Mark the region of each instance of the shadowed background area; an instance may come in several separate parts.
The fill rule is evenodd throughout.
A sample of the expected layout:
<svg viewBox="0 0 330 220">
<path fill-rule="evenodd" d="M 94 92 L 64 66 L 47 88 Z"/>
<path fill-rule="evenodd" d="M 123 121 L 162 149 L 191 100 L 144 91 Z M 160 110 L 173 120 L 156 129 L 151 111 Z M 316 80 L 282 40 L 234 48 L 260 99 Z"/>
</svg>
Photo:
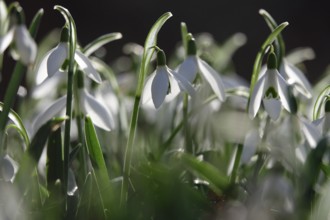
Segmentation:
<svg viewBox="0 0 330 220">
<path fill-rule="evenodd" d="M 142 45 L 151 26 L 162 13 L 169 11 L 174 15 L 164 26 L 160 32 L 158 40 L 159 46 L 164 49 L 167 54 L 171 53 L 180 39 L 180 22 L 185 22 L 192 33 L 208 32 L 212 34 L 217 42 L 222 42 L 234 33 L 241 32 L 247 36 L 247 43 L 234 54 L 234 61 L 237 73 L 249 80 L 257 51 L 269 33 L 269 29 L 263 19 L 258 13 L 259 9 L 264 8 L 273 16 L 278 23 L 287 21 L 291 24 L 284 30 L 283 35 L 288 51 L 295 48 L 309 46 L 314 49 L 316 56 L 315 60 L 306 62 L 307 70 L 307 76 L 313 83 L 321 76 L 329 63 L 330 35 L 330 13 L 328 13 L 326 1 L 296 0 L 287 1 L 283 0 L 270 1 L 258 0 L 217 0 L 187 1 L 144 0 L 136 1 L 132 0 L 122 1 L 98 0 L 92 1 L 72 0 L 68 1 L 60 0 L 35 0 L 31 1 L 25 0 L 20 2 L 25 11 L 27 22 L 30 22 L 34 14 L 41 8 L 45 9 L 45 14 L 41 24 L 37 41 L 47 33 L 54 28 L 59 28 L 63 26 L 64 20 L 58 12 L 53 10 L 53 6 L 57 4 L 64 6 L 70 11 L 76 23 L 80 44 L 85 45 L 100 35 L 112 32 L 121 32 L 124 38 L 119 41 L 111 43 L 107 46 L 107 63 L 122 54 L 122 46 L 128 42 L 135 42 Z"/>
</svg>

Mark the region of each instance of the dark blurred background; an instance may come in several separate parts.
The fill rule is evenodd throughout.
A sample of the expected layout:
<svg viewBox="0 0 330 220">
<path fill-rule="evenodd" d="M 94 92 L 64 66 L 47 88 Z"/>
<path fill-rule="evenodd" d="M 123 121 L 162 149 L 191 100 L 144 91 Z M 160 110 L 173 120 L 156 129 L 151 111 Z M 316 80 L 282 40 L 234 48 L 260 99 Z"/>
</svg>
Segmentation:
<svg viewBox="0 0 330 220">
<path fill-rule="evenodd" d="M 247 43 L 234 56 L 237 73 L 249 80 L 256 53 L 269 33 L 269 29 L 263 19 L 258 13 L 259 9 L 264 8 L 273 16 L 278 23 L 287 21 L 291 24 L 284 30 L 283 35 L 288 51 L 298 47 L 310 46 L 314 49 L 316 56 L 315 60 L 306 62 L 307 70 L 307 76 L 313 83 L 319 78 L 329 64 L 330 38 L 330 15 L 327 1 L 297 0 L 201 0 L 125 0 L 121 1 L 101 0 L 88 1 L 82 0 L 21 0 L 20 2 L 25 11 L 29 23 L 37 10 L 43 8 L 45 12 L 38 37 L 39 41 L 50 29 L 63 27 L 64 19 L 58 12 L 53 10 L 53 6 L 57 4 L 64 6 L 70 11 L 76 23 L 80 44 L 85 45 L 102 34 L 113 32 L 120 32 L 124 35 L 122 40 L 107 45 L 109 62 L 122 54 L 122 46 L 128 42 L 135 42 L 143 45 L 146 36 L 151 26 L 162 13 L 169 11 L 173 13 L 173 17 L 165 24 L 160 33 L 158 40 L 159 46 L 169 53 L 173 52 L 176 43 L 180 41 L 180 22 L 185 21 L 189 30 L 194 34 L 202 32 L 210 32 L 218 42 L 222 42 L 234 33 L 241 32 L 247 36 Z"/>
</svg>

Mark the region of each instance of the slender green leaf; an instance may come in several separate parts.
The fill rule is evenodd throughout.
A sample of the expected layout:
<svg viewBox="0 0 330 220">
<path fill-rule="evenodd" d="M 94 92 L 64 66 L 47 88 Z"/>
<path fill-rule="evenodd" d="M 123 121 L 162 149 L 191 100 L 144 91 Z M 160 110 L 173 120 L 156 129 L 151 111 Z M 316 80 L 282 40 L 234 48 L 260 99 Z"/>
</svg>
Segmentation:
<svg viewBox="0 0 330 220">
<path fill-rule="evenodd" d="M 18 114 L 13 110 L 11 109 L 10 108 L 8 116 L 11 121 L 17 126 L 15 127 L 14 127 L 19 133 L 22 137 L 27 148 L 30 144 L 30 140 L 28 134 L 22 121 Z M 3 109 L 3 105 L 4 105 L 1 101 L 0 104 L 0 111 L 4 110 Z"/>
<path fill-rule="evenodd" d="M 104 159 L 102 150 L 98 140 L 94 126 L 89 116 L 86 116 L 85 123 L 85 130 L 86 142 L 88 150 L 89 155 L 94 169 L 95 170 L 97 171 L 99 181 L 104 182 L 109 182 L 110 180 L 108 174 L 107 168 Z"/>
<path fill-rule="evenodd" d="M 186 52 L 188 49 L 188 44 L 187 40 L 188 30 L 185 22 L 181 22 L 181 35 L 183 46 Z"/>
<path fill-rule="evenodd" d="M 121 39 L 122 38 L 122 34 L 120 33 L 109 33 L 111 34 L 106 34 L 101 36 L 93 41 L 87 45 L 85 46 L 83 51 L 86 56 L 88 56 L 90 55 L 97 50 L 106 44 L 115 40 Z"/>
<path fill-rule="evenodd" d="M 20 167 L 17 173 L 15 178 L 15 182 L 19 185 L 23 193 L 28 188 L 28 184 L 26 184 L 26 180 L 30 178 L 33 173 L 35 173 L 35 170 L 45 145 L 51 132 L 56 130 L 64 120 L 63 118 L 56 118 L 56 119 L 49 121 L 42 126 L 36 133 L 31 142 L 30 146 L 27 150 L 23 156 L 20 163 Z"/>
<path fill-rule="evenodd" d="M 275 42 L 275 46 L 276 54 L 278 59 L 277 66 L 279 68 L 284 57 L 285 53 L 285 42 L 284 42 L 282 34 L 278 34 L 276 39 Z M 259 14 L 262 15 L 265 20 L 271 31 L 274 31 L 277 26 L 278 26 L 276 22 L 273 18 L 266 10 L 262 9 L 260 11 L 259 9 Z"/>
<path fill-rule="evenodd" d="M 181 158 L 183 162 L 192 172 L 196 173 L 199 177 L 203 178 L 207 181 L 208 181 L 210 185 L 216 193 L 220 195 L 228 186 L 229 184 L 229 178 L 215 167 L 209 163 L 202 161 L 199 160 L 195 157 L 188 154 L 183 154 L 182 153 Z"/>
<path fill-rule="evenodd" d="M 29 31 L 32 37 L 35 38 L 37 34 L 41 21 L 42 18 L 44 14 L 44 10 L 43 9 L 39 9 L 39 10 L 35 15 L 29 27 Z"/>
<path fill-rule="evenodd" d="M 323 104 L 327 99 L 327 97 L 330 93 L 330 85 L 327 86 L 327 87 L 323 89 L 317 98 L 315 104 L 314 103 L 313 114 L 313 120 L 317 120 L 320 116 L 322 108 L 321 108 Z"/>
</svg>

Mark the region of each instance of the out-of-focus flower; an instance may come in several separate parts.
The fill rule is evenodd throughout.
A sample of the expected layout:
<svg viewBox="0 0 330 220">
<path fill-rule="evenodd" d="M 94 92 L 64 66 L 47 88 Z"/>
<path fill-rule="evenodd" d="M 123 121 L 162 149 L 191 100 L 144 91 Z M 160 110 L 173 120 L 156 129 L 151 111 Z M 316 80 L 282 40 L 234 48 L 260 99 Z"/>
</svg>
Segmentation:
<svg viewBox="0 0 330 220">
<path fill-rule="evenodd" d="M 158 109 L 167 97 L 170 100 L 177 96 L 181 91 L 186 91 L 189 95 L 193 97 L 195 93 L 194 89 L 188 81 L 188 80 L 176 72 L 167 67 L 165 54 L 161 49 L 157 53 L 157 66 L 155 71 L 147 78 L 142 96 L 142 103 L 146 103 L 152 100 L 155 108 Z"/>
<path fill-rule="evenodd" d="M 206 81 L 211 87 L 214 93 L 216 94 L 220 101 L 224 101 L 226 97 L 225 95 L 225 91 L 223 83 L 221 78 L 219 74 L 213 68 L 200 58 L 197 55 L 195 39 L 190 39 L 188 42 L 188 49 L 187 54 L 188 54 L 186 58 L 183 62 L 178 68 L 178 73 L 184 77 L 191 83 L 195 80 L 197 73 L 200 73 L 202 79 Z"/>
<path fill-rule="evenodd" d="M 284 58 L 279 72 L 284 76 L 284 77 L 287 81 L 289 85 L 292 85 L 294 89 L 308 99 L 312 98 L 312 88 L 309 82 L 301 70 L 300 70 L 292 64 L 290 63 L 285 59 Z"/>
<path fill-rule="evenodd" d="M 268 57 L 267 69 L 264 75 L 259 78 L 253 90 L 252 94 L 250 98 L 249 111 L 250 118 L 254 118 L 256 115 L 260 107 L 262 101 L 264 105 L 266 111 L 273 120 L 277 120 L 280 114 L 281 110 L 281 105 L 290 112 L 290 109 L 288 93 L 288 86 L 284 79 L 279 73 L 276 68 L 276 55 L 271 51 Z"/>
<path fill-rule="evenodd" d="M 104 104 L 96 100 L 93 96 L 89 94 L 85 88 L 78 88 L 78 96 L 79 104 L 78 109 L 83 113 L 90 116 L 94 124 L 98 127 L 104 130 L 109 131 L 114 129 L 114 120 L 111 113 L 109 111 L 104 105 Z M 33 124 L 34 130 L 36 130 L 53 117 L 57 115 L 63 115 L 66 107 L 66 96 L 63 96 L 54 102 L 47 108 L 37 116 Z"/>
<path fill-rule="evenodd" d="M 4 51 L 8 48 L 11 43 L 14 43 L 16 49 L 20 59 L 22 63 L 26 65 L 30 65 L 30 64 L 34 63 L 37 53 L 37 45 L 34 40 L 31 36 L 24 23 L 24 18 L 22 13 L 22 9 L 19 7 L 15 10 L 17 10 L 18 24 L 14 25 L 7 33 L 2 33 L 0 34 L 5 34 L 0 36 L 0 54 L 4 53 Z"/>
</svg>

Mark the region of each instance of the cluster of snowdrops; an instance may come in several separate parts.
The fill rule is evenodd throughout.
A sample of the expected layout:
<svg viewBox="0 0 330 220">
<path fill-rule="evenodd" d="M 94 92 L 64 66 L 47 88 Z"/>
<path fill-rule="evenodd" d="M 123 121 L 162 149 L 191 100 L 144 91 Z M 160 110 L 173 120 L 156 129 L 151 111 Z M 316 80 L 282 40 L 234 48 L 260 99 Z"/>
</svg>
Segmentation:
<svg viewBox="0 0 330 220">
<path fill-rule="evenodd" d="M 235 34 L 220 45 L 210 34 L 190 34 L 185 23 L 181 23 L 182 40 L 175 49 L 173 55 L 167 57 L 157 42 L 158 31 L 173 14 L 165 13 L 155 22 L 147 36 L 144 46 L 134 43 L 125 45 L 122 56 L 110 63 L 103 61 L 105 45 L 122 37 L 120 33 L 112 33 L 101 36 L 85 46 L 78 44 L 79 32 L 69 11 L 60 5 L 54 7 L 64 18 L 65 22 L 61 30 L 55 29 L 38 44 L 34 39 L 42 26 L 43 10 L 39 10 L 28 26 L 22 8 L 17 1 L 9 5 L 0 0 L 0 72 L 11 76 L 5 90 L 4 98 L 0 104 L 0 219 L 206 219 L 327 219 L 329 212 L 327 205 L 330 198 L 329 136 L 330 104 L 329 76 L 326 71 L 317 84 L 311 85 L 304 72 L 307 68 L 302 64 L 315 56 L 311 48 L 301 48 L 286 54 L 282 32 L 288 25 L 287 21 L 279 24 L 263 9 L 259 12 L 269 27 L 269 35 L 261 45 L 253 66 L 250 82 L 236 74 L 232 58 L 234 52 L 246 43 L 246 36 L 241 33 Z M 4 61 L 12 58 L 16 64 L 10 74 Z"/>
</svg>

